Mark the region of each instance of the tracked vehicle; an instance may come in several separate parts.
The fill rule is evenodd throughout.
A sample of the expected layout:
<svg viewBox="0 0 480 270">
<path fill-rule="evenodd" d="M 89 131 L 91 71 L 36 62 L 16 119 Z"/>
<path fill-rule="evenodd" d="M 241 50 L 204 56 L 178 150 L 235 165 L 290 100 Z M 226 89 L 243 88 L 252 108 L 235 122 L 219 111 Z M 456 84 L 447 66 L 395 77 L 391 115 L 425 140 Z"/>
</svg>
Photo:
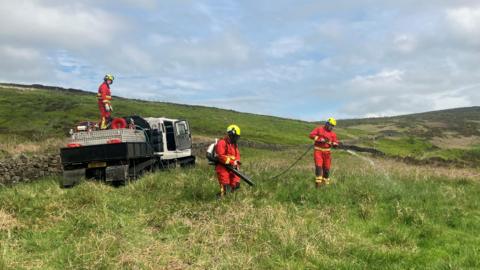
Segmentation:
<svg viewBox="0 0 480 270">
<path fill-rule="evenodd" d="M 196 157 L 192 155 L 192 139 L 189 125 L 186 120 L 163 118 L 130 116 L 114 119 L 112 123 L 112 129 L 102 130 L 95 130 L 91 122 L 84 122 L 78 125 L 71 132 L 71 136 L 67 147 L 61 148 L 60 153 L 63 170 L 62 187 L 69 187 L 74 185 L 82 179 L 96 179 L 116 184 L 124 184 L 131 180 L 138 178 L 142 173 L 159 169 L 180 166 L 194 166 Z"/>
</svg>

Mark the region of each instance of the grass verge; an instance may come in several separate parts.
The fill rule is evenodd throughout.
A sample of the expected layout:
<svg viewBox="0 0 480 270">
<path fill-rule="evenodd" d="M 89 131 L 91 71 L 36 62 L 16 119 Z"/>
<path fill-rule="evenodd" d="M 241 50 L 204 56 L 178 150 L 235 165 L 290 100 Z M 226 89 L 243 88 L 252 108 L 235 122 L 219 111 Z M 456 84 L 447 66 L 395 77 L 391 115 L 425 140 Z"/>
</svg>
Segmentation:
<svg viewBox="0 0 480 270">
<path fill-rule="evenodd" d="M 101 183 L 85 182 L 73 189 L 60 189 L 55 178 L 0 189 L 0 255 L 0 266 L 7 268 L 46 269 L 106 269 L 115 268 L 138 269 L 358 269 L 404 269 L 408 268 L 459 269 L 480 267 L 480 203 L 478 199 L 480 183 L 468 174 L 444 175 L 427 167 L 399 166 L 391 161 L 377 160 L 371 165 L 363 160 L 340 151 L 334 154 L 333 184 L 319 190 L 314 189 L 311 156 L 307 157 L 293 170 L 279 179 L 269 179 L 285 167 L 302 151 L 271 152 L 263 150 L 243 149 L 244 169 L 257 183 L 257 187 L 252 189 L 244 185 L 241 191 L 221 201 L 214 199 L 218 189 L 212 168 L 201 161 L 195 169 L 166 171 L 148 175 L 126 187 L 114 188 Z"/>
</svg>

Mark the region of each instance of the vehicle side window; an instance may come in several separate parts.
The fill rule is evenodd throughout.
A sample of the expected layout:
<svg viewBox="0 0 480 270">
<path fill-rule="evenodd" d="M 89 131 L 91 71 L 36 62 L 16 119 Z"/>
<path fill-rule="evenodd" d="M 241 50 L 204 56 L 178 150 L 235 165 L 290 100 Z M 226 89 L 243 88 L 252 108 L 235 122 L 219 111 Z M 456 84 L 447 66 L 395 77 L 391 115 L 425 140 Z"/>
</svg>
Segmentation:
<svg viewBox="0 0 480 270">
<path fill-rule="evenodd" d="M 188 129 L 185 122 L 179 122 L 181 123 L 177 123 L 176 126 L 177 131 L 177 135 L 181 135 L 188 134 Z"/>
</svg>

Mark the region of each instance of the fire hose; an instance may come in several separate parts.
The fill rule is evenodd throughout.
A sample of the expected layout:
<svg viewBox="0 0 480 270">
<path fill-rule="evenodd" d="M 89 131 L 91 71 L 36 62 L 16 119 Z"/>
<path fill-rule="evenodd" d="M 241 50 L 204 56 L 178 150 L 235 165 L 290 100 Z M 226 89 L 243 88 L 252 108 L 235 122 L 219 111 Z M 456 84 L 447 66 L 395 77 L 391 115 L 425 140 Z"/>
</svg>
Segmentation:
<svg viewBox="0 0 480 270">
<path fill-rule="evenodd" d="M 290 166 L 280 173 L 268 179 L 270 180 L 274 179 L 284 174 L 290 170 L 292 168 L 308 153 L 314 146 L 313 144 L 309 146 L 306 151 L 295 160 Z"/>
<path fill-rule="evenodd" d="M 280 173 L 268 179 L 270 180 L 274 179 L 286 173 L 287 172 L 297 164 L 311 149 L 314 148 L 315 145 L 313 144 L 309 146 L 305 152 L 301 155 L 287 168 Z M 330 145 L 333 145 L 333 143 L 331 142 L 324 142 Z"/>
</svg>

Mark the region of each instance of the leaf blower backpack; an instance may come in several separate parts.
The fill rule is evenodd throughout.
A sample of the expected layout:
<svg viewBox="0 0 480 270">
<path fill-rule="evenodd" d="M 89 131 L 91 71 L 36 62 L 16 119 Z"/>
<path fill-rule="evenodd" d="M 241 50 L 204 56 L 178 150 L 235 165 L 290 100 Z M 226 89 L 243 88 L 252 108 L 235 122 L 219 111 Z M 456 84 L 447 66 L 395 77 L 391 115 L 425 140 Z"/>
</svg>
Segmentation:
<svg viewBox="0 0 480 270">
<path fill-rule="evenodd" d="M 215 142 L 209 145 L 206 151 L 206 156 L 209 165 L 215 165 L 218 161 L 218 159 L 216 153 L 216 148 L 218 141 L 218 139 L 215 139 Z"/>
</svg>

